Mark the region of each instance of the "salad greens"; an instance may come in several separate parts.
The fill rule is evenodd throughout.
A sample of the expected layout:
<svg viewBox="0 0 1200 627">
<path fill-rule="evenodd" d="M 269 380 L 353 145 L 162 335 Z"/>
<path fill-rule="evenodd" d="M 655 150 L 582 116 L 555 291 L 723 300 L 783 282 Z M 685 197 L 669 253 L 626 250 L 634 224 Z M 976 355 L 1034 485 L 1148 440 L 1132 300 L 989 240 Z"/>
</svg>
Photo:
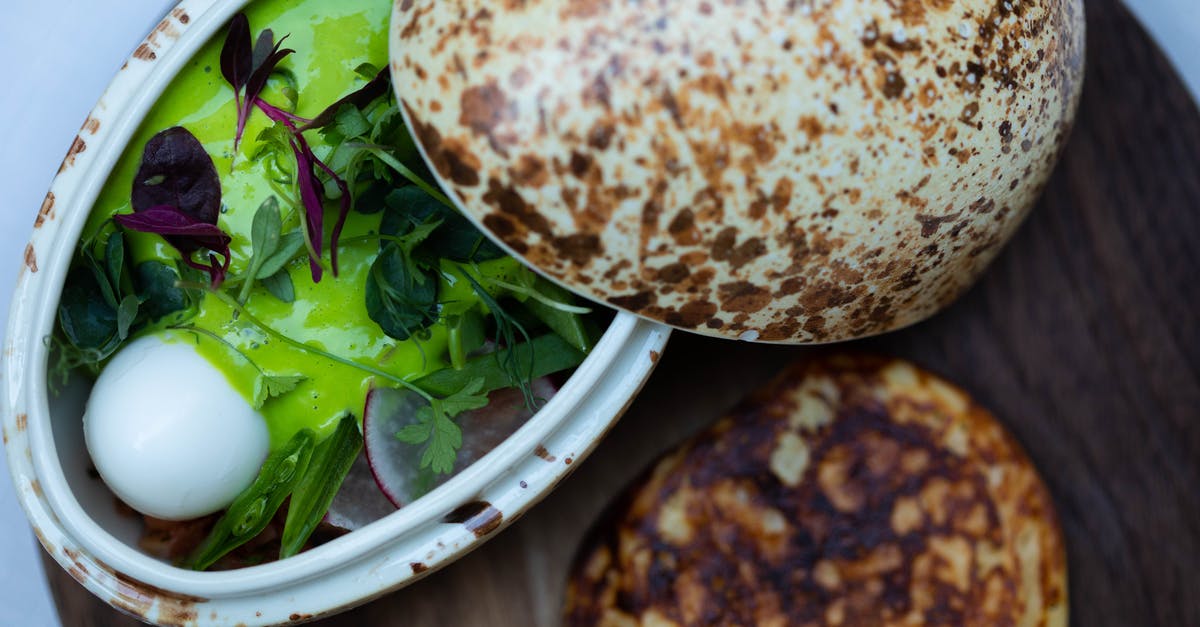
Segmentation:
<svg viewBox="0 0 1200 627">
<path fill-rule="evenodd" d="M 79 368 L 95 374 L 130 337 L 163 329 L 187 331 L 232 353 L 255 373 L 247 399 L 259 410 L 303 392 L 318 397 L 313 378 L 266 362 L 258 346 L 270 344 L 362 374 L 372 385 L 406 389 L 424 401 L 395 437 L 420 449 L 419 459 L 394 461 L 433 475 L 453 472 L 464 435 L 455 418 L 488 405 L 488 394 L 504 388 L 519 388 L 531 410 L 540 402 L 531 389 L 534 380 L 578 366 L 600 333 L 569 293 L 515 264 L 504 265 L 505 253 L 476 229 L 432 182 L 392 98 L 387 71 L 365 63 L 354 70 L 363 83 L 308 118 L 296 114 L 300 84 L 285 66 L 293 53 L 268 29 L 253 37 L 248 17 L 240 13 L 231 20 L 219 55 L 220 75 L 232 91 L 237 123 L 230 130 L 234 156 L 248 129 L 261 128 L 254 137 L 250 162 L 264 164 L 269 195 L 254 209 L 248 235 L 221 228 L 232 201 L 222 197 L 222 179 L 205 145 L 182 124 L 157 133 L 146 142 L 129 196 L 132 213 L 116 212 L 81 243 L 59 306 L 59 328 L 51 341 L 59 358 L 52 370 L 62 378 Z M 341 416 L 330 433 L 302 426 L 278 443 L 255 480 L 224 512 L 203 542 L 182 562 L 189 568 L 206 569 L 262 532 L 287 502 L 279 557 L 294 555 L 306 546 L 363 446 L 358 406 Z M 422 367 L 406 374 L 390 362 L 390 350 L 374 360 L 344 355 L 313 336 L 293 337 L 285 314 L 261 314 L 311 302 L 318 282 L 339 280 L 339 254 L 364 245 L 371 253 L 353 255 L 358 297 L 375 334 L 417 347 Z M 127 242 L 133 232 L 162 236 L 168 254 L 149 259 L 131 254 Z M 355 228 L 341 237 L 351 216 L 376 216 L 376 229 Z M 324 220 L 329 211 L 337 211 L 332 229 Z M 259 114 L 269 122 L 265 127 L 253 121 Z"/>
</svg>

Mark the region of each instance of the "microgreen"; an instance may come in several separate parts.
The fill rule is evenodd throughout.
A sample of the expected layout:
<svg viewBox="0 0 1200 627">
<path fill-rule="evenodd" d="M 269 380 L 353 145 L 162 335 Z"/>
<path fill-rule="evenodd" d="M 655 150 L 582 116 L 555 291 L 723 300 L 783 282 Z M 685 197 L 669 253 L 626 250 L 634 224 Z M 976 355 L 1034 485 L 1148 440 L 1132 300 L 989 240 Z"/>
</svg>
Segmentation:
<svg viewBox="0 0 1200 627">
<path fill-rule="evenodd" d="M 338 241 L 351 207 L 351 193 L 348 184 L 315 155 L 304 136 L 296 128 L 292 117 L 282 110 L 256 98 L 255 103 L 268 117 L 292 131 L 288 141 L 296 161 L 296 175 L 301 201 L 305 209 L 305 240 L 310 252 L 310 267 L 314 282 L 319 282 L 324 271 L 320 263 L 323 236 L 324 206 L 319 190 L 323 187 L 316 173 L 317 169 L 325 173 L 340 191 L 340 211 L 331 236 L 331 263 L 336 277 L 338 268 L 337 259 Z"/>
<path fill-rule="evenodd" d="M 525 328 L 510 315 L 504 309 L 489 292 L 468 272 L 463 273 L 475 293 L 491 314 L 496 328 L 497 341 L 502 347 L 509 348 L 517 346 L 517 335 L 521 336 L 526 344 L 532 340 Z M 509 351 L 498 361 L 508 377 L 510 386 L 520 389 L 530 410 L 536 408 L 536 400 L 533 395 L 531 385 L 536 355 L 531 353 L 529 362 L 522 364 L 514 351 Z"/>
<path fill-rule="evenodd" d="M 216 224 L 221 209 L 221 184 L 215 165 L 199 140 L 187 129 L 177 126 L 161 131 L 148 140 L 143 150 L 142 159 L 132 185 L 131 204 L 135 213 L 163 205 L 174 207 L 201 222 Z"/>
<path fill-rule="evenodd" d="M 194 268 L 207 272 L 214 287 L 219 286 L 223 281 L 230 263 L 230 237 L 214 224 L 203 222 L 172 206 L 162 205 L 132 214 L 114 216 L 114 221 L 128 230 L 162 235 L 179 250 L 185 263 Z M 208 249 L 207 264 L 195 261 L 190 252 L 200 249 Z M 215 255 L 220 255 L 224 261 L 219 263 Z"/>
<path fill-rule="evenodd" d="M 136 269 L 136 279 L 142 304 L 142 311 L 149 320 L 157 320 L 173 313 L 184 310 L 191 306 L 191 300 L 187 292 L 175 286 L 180 278 L 178 272 L 171 266 L 159 261 L 151 260 L 139 264 Z"/>
<path fill-rule="evenodd" d="M 282 233 L 282 218 L 279 210 L 278 199 L 274 196 L 270 196 L 259 206 L 252 220 L 251 235 L 252 254 L 246 270 L 246 274 L 238 298 L 239 303 L 245 303 L 250 291 L 265 261 L 278 252 Z"/>
<path fill-rule="evenodd" d="M 253 106 L 271 74 L 282 60 L 296 51 L 289 49 L 280 49 L 284 38 L 272 45 L 273 33 L 269 30 L 262 31 L 258 37 L 256 45 L 251 46 L 249 22 L 244 14 L 238 13 L 230 22 L 220 56 L 221 72 L 234 91 L 237 114 L 237 124 L 233 147 L 236 152 Z"/>
<path fill-rule="evenodd" d="M 435 223 L 439 226 L 431 233 L 423 246 L 433 256 L 464 262 L 481 262 L 504 257 L 504 252 L 476 228 L 471 222 L 455 209 L 443 203 L 418 186 L 406 186 L 389 192 L 385 200 L 386 209 L 380 225 L 380 233 L 386 235 L 399 235 L 418 225 Z"/>
<path fill-rule="evenodd" d="M 220 213 L 221 195 L 220 181 L 211 158 L 193 134 L 181 127 L 173 127 L 158 133 L 147 142 L 132 188 L 131 201 L 134 213 L 114 216 L 114 221 L 126 229 L 161 235 L 179 251 L 185 263 L 207 272 L 214 287 L 223 281 L 230 262 L 229 237 L 216 225 Z M 192 252 L 207 250 L 207 264 L 194 261 Z M 219 265 L 214 255 L 220 255 L 223 260 Z"/>
<path fill-rule="evenodd" d="M 271 196 L 261 204 L 252 221 L 251 236 L 252 255 L 244 276 L 238 298 L 238 303 L 245 303 L 255 282 L 259 282 L 280 301 L 291 303 L 294 299 L 294 288 L 290 276 L 284 267 L 296 254 L 303 245 L 303 237 L 300 232 L 294 231 L 283 234 L 282 220 L 276 197 Z"/>
<path fill-rule="evenodd" d="M 310 121 L 298 129 L 301 132 L 325 127 L 336 120 L 340 125 L 343 121 L 338 119 L 343 111 L 353 111 L 358 112 L 366 107 L 373 101 L 387 93 L 390 82 L 390 76 L 386 69 L 375 71 L 374 77 L 359 89 L 341 98 L 330 105 Z M 368 132 L 370 128 L 369 125 L 361 128 L 360 132 L 345 134 L 350 137 Z M 361 121 L 366 124 L 365 116 Z"/>
<path fill-rule="evenodd" d="M 263 286 L 277 299 L 285 303 L 292 303 L 295 299 L 295 291 L 294 284 L 289 274 L 284 270 L 280 270 L 274 274 L 261 279 Z"/>
</svg>

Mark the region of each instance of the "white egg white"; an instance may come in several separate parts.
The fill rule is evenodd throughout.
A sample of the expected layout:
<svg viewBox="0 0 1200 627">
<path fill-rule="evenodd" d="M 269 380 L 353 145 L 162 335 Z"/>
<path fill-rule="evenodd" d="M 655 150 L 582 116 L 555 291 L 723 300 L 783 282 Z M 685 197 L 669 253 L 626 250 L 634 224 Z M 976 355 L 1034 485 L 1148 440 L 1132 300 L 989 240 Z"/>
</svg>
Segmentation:
<svg viewBox="0 0 1200 627">
<path fill-rule="evenodd" d="M 92 391 L 84 417 L 86 446 L 102 479 L 119 498 L 135 510 L 154 517 L 170 520 L 192 519 L 220 511 L 253 482 L 269 450 L 269 435 L 265 421 L 211 362 L 195 350 L 193 337 L 183 334 L 156 334 L 135 339 L 115 355 L 100 375 Z"/>
</svg>

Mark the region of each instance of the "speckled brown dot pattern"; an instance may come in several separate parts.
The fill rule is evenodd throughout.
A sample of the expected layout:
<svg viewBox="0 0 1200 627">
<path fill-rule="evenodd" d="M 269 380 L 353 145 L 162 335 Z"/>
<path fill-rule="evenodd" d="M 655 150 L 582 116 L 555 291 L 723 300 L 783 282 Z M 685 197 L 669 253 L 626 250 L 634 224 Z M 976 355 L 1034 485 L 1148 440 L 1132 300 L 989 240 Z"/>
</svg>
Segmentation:
<svg viewBox="0 0 1200 627">
<path fill-rule="evenodd" d="M 972 0 L 950 1 L 820 0 L 590 2 L 547 0 L 513 2 L 404 0 L 395 4 L 392 57 L 394 85 L 421 146 L 440 178 L 467 213 L 525 260 L 579 293 L 680 328 L 725 337 L 788 343 L 827 342 L 880 333 L 927 317 L 962 293 L 992 259 L 1034 203 L 1068 134 L 1080 87 L 1084 33 L 1081 0 Z"/>
<path fill-rule="evenodd" d="M 837 356 L 793 366 L 704 432 L 662 458 L 617 503 L 581 547 L 569 580 L 565 609 L 566 625 L 695 625 L 699 624 L 840 625 L 1066 626 L 1068 605 L 1064 545 L 1050 496 L 1025 454 L 1001 425 L 960 390 L 906 362 L 861 356 Z"/>
</svg>

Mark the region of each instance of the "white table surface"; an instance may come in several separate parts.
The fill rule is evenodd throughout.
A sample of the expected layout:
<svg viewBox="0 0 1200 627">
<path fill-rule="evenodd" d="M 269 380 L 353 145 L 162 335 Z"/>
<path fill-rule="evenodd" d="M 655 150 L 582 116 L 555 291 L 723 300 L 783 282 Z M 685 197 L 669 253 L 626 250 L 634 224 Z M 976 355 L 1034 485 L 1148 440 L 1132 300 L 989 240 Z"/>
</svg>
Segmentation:
<svg viewBox="0 0 1200 627">
<path fill-rule="evenodd" d="M 0 58 L 16 60 L 7 67 L 5 86 L 0 91 L 0 120 L 6 131 L 0 145 L 0 187 L 4 198 L 0 218 L 0 330 L 6 322 L 12 290 L 33 219 L 62 157 L 86 115 L 131 50 L 173 4 L 173 0 L 125 0 L 101 3 L 95 0 L 44 0 L 12 3 L 0 23 Z M 0 465 L 0 626 L 42 627 L 59 624 L 42 572 L 37 544 L 18 505 L 5 463 Z M 1200 101 L 1200 0 L 1125 0 L 1167 51 L 1195 96 Z"/>
</svg>

